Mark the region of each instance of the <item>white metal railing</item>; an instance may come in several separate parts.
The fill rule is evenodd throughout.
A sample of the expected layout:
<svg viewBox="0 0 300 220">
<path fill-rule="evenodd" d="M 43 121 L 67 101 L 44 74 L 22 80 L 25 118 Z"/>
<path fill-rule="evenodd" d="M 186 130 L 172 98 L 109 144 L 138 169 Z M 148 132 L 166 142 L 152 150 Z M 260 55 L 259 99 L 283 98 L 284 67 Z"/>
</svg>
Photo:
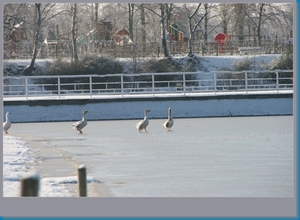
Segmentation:
<svg viewBox="0 0 300 220">
<path fill-rule="evenodd" d="M 236 72 L 228 71 L 203 73 L 205 72 L 187 72 L 165 73 L 120 74 L 96 75 L 67 75 L 45 76 L 22 76 L 18 77 L 8 76 L 3 77 L 3 94 L 4 98 L 15 97 L 53 96 L 66 96 L 87 95 L 91 96 L 108 95 L 151 94 L 160 94 L 181 93 L 185 94 L 190 93 L 205 93 L 209 92 L 215 94 L 225 92 L 243 92 L 246 94 L 252 91 L 274 91 L 278 92 L 284 90 L 293 90 L 293 70 L 278 70 L 276 71 L 244 71 Z"/>
</svg>

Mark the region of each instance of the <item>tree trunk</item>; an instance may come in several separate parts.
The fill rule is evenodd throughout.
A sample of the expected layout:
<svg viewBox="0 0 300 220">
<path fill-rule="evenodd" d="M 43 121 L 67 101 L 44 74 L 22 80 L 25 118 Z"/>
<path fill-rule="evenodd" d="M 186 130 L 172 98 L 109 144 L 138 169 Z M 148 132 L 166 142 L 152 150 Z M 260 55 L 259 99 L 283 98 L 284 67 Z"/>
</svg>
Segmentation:
<svg viewBox="0 0 300 220">
<path fill-rule="evenodd" d="M 145 56 L 146 48 L 146 27 L 145 12 L 144 4 L 141 4 L 141 17 L 142 33 L 142 44 L 143 56 Z"/>
<path fill-rule="evenodd" d="M 128 7 L 129 19 L 129 30 L 130 38 L 133 42 L 134 37 L 133 32 L 133 24 L 134 8 L 134 4 L 132 3 L 128 3 Z"/>
<path fill-rule="evenodd" d="M 204 35 L 204 41 L 207 42 L 208 38 L 208 16 L 205 16 L 204 25 L 204 32 L 205 30 Z M 204 6 L 206 14 L 208 14 L 208 4 L 206 3 L 205 2 Z"/>
<path fill-rule="evenodd" d="M 72 23 L 72 34 L 73 50 L 73 60 L 77 63 L 78 61 L 78 57 L 76 43 L 76 19 L 77 9 L 77 5 L 75 2 L 73 6 Z"/>
<path fill-rule="evenodd" d="M 36 3 L 35 6 L 37 18 L 36 19 L 36 28 L 34 36 L 34 45 L 32 58 L 30 64 L 23 70 L 21 74 L 26 75 L 24 76 L 31 75 L 34 67 L 35 62 L 37 55 L 38 41 L 40 33 L 41 25 L 42 21 L 41 14 L 41 3 Z"/>
<path fill-rule="evenodd" d="M 192 15 L 188 15 L 189 29 L 189 35 L 188 46 L 189 50 L 188 55 L 189 56 L 193 57 L 193 46 L 192 48 L 193 38 L 197 28 L 200 24 L 202 20 L 206 17 L 207 13 L 204 14 L 200 20 L 199 18 L 199 20 L 194 26 L 194 28 L 192 22 L 192 21 L 194 17 L 195 17 L 198 12 L 201 5 L 201 3 L 199 3 L 197 8 L 196 9 L 193 13 Z"/>
<path fill-rule="evenodd" d="M 257 28 L 258 46 L 261 46 L 261 27 L 262 23 L 263 11 L 265 5 L 263 2 L 262 4 L 258 4 L 260 5 L 259 10 L 259 18 Z"/>
<path fill-rule="evenodd" d="M 169 4 L 170 5 L 166 4 L 165 5 L 166 21 L 166 25 L 167 25 L 166 29 L 171 35 L 171 26 L 170 28 L 171 22 L 173 9 L 174 7 L 173 8 L 173 3 Z"/>
<path fill-rule="evenodd" d="M 243 44 L 244 37 L 245 19 L 246 14 L 245 16 L 244 8 L 247 6 L 244 4 L 236 3 L 238 4 L 234 4 L 235 21 L 235 25 L 234 27 L 238 36 L 239 44 L 241 47 Z"/>
<path fill-rule="evenodd" d="M 98 17 L 98 13 L 99 3 L 95 3 L 95 17 L 94 21 L 95 25 L 95 29 L 97 27 Z"/>
<path fill-rule="evenodd" d="M 161 12 L 161 18 L 162 34 L 162 45 L 164 53 L 165 58 L 166 57 L 170 57 L 170 54 L 167 46 L 166 35 L 166 26 L 165 21 L 166 23 L 165 11 L 164 4 L 162 3 L 160 4 Z"/>
<path fill-rule="evenodd" d="M 192 25 L 192 17 L 190 17 L 188 18 L 189 22 L 189 35 L 188 46 L 189 50 L 188 55 L 189 56 L 193 54 L 192 43 L 193 34 Z"/>
</svg>

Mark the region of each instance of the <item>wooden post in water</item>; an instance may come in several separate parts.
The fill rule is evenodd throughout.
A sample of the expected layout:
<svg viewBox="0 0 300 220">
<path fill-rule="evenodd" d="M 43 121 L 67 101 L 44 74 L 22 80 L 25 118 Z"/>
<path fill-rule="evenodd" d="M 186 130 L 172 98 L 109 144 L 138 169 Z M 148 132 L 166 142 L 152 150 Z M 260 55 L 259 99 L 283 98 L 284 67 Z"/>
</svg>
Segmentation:
<svg viewBox="0 0 300 220">
<path fill-rule="evenodd" d="M 86 169 L 85 165 L 80 165 L 78 168 L 78 182 L 79 196 L 82 197 L 86 197 L 87 195 L 87 188 L 86 173 Z"/>
<path fill-rule="evenodd" d="M 38 196 L 39 186 L 39 180 L 40 178 L 38 174 L 34 174 L 25 177 L 21 179 L 21 194 L 20 192 L 21 197 L 32 196 L 32 197 L 36 197 Z"/>
</svg>

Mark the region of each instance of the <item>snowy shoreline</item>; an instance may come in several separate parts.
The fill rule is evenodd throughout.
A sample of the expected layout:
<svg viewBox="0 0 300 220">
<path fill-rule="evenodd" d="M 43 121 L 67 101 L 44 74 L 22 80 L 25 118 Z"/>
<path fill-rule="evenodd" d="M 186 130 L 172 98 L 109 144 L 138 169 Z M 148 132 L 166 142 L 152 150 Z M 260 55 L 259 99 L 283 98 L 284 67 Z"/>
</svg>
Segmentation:
<svg viewBox="0 0 300 220">
<path fill-rule="evenodd" d="M 23 135 L 3 135 L 3 197 L 20 197 L 21 184 L 20 180 L 26 176 L 36 172 L 39 166 L 44 166 L 39 164 L 37 158 L 40 158 L 44 150 L 33 146 L 31 138 Z M 77 184 L 78 178 L 76 175 L 72 176 L 55 177 L 51 176 L 44 176 L 41 172 L 40 181 L 39 192 L 38 197 L 77 197 Z M 94 183 L 95 185 L 99 182 L 92 177 L 87 176 L 87 184 Z M 52 148 L 47 150 L 52 152 L 53 152 Z"/>
</svg>

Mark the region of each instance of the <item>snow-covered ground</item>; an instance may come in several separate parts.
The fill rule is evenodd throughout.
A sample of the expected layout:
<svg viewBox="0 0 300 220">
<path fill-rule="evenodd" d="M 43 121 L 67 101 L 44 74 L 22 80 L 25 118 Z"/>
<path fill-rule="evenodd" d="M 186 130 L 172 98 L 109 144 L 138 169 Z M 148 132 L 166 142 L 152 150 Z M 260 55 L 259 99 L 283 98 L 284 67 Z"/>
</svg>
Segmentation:
<svg viewBox="0 0 300 220">
<path fill-rule="evenodd" d="M 12 111 L 11 121 L 16 122 L 45 121 L 45 117 L 50 117 L 55 115 L 56 120 L 63 120 L 67 121 L 80 119 L 83 108 L 87 108 L 90 112 L 88 120 L 115 119 L 111 116 L 116 114 L 116 110 L 124 113 L 120 115 L 119 119 L 129 119 L 138 118 L 143 116 L 143 111 L 148 105 L 152 111 L 150 117 L 157 118 L 161 118 L 165 116 L 167 107 L 174 107 L 174 117 L 187 117 L 224 116 L 259 115 L 288 115 L 293 114 L 292 99 L 272 100 L 250 99 L 252 100 L 230 100 L 226 101 L 222 100 L 188 101 L 180 101 L 174 102 L 170 101 L 158 102 L 128 102 L 126 106 L 121 102 L 111 104 L 112 108 L 105 108 L 105 103 L 80 105 L 65 105 L 48 107 L 46 106 L 4 106 L 3 114 L 7 111 Z M 37 156 L 33 154 L 27 142 L 19 137 L 8 135 L 3 135 L 3 195 L 6 197 L 12 197 L 19 196 L 20 190 L 20 178 L 26 174 L 31 172 Z M 77 196 L 64 185 L 77 183 L 77 176 L 68 177 L 42 178 L 41 182 L 40 195 L 46 197 Z M 223 57 L 219 56 L 217 57 L 204 57 L 203 64 L 205 71 L 222 70 L 231 70 L 234 62 L 244 58 L 241 56 L 229 56 Z M 264 65 L 271 62 L 277 55 L 265 55 L 259 56 L 255 56 L 256 69 L 260 69 Z M 20 65 L 28 65 L 28 61 L 20 61 Z M 87 181 L 94 182 L 93 177 L 89 177 Z M 16 60 L 5 62 L 7 63 L 11 62 L 15 63 Z M 186 110 L 182 110 L 184 106 L 187 106 Z M 100 113 L 103 117 L 98 117 Z"/>
<path fill-rule="evenodd" d="M 21 187 L 20 183 L 20 179 L 27 175 L 31 175 L 32 167 L 27 164 L 35 164 L 35 156 L 32 152 L 29 145 L 25 141 L 18 137 L 5 135 L 3 137 L 3 197 L 13 197 L 20 196 Z M 50 197 L 72 196 L 68 189 L 64 187 L 63 183 L 72 183 L 77 182 L 77 177 L 68 177 L 64 178 L 42 178 L 40 183 L 40 187 L 39 196 Z"/>
<path fill-rule="evenodd" d="M 21 187 L 20 182 L 21 178 L 35 174 L 32 167 L 36 162 L 36 158 L 27 142 L 19 137 L 7 135 L 3 135 L 3 140 L 3 197 L 16 197 L 20 196 Z M 71 191 L 69 187 L 65 186 L 69 184 L 72 185 L 77 186 L 77 176 L 55 177 L 56 178 L 48 177 L 44 177 L 40 176 L 40 181 L 39 196 L 44 197 L 72 197 L 77 196 L 76 191 L 72 190 Z M 95 181 L 94 177 L 87 176 L 87 182 L 89 183 Z"/>
</svg>

